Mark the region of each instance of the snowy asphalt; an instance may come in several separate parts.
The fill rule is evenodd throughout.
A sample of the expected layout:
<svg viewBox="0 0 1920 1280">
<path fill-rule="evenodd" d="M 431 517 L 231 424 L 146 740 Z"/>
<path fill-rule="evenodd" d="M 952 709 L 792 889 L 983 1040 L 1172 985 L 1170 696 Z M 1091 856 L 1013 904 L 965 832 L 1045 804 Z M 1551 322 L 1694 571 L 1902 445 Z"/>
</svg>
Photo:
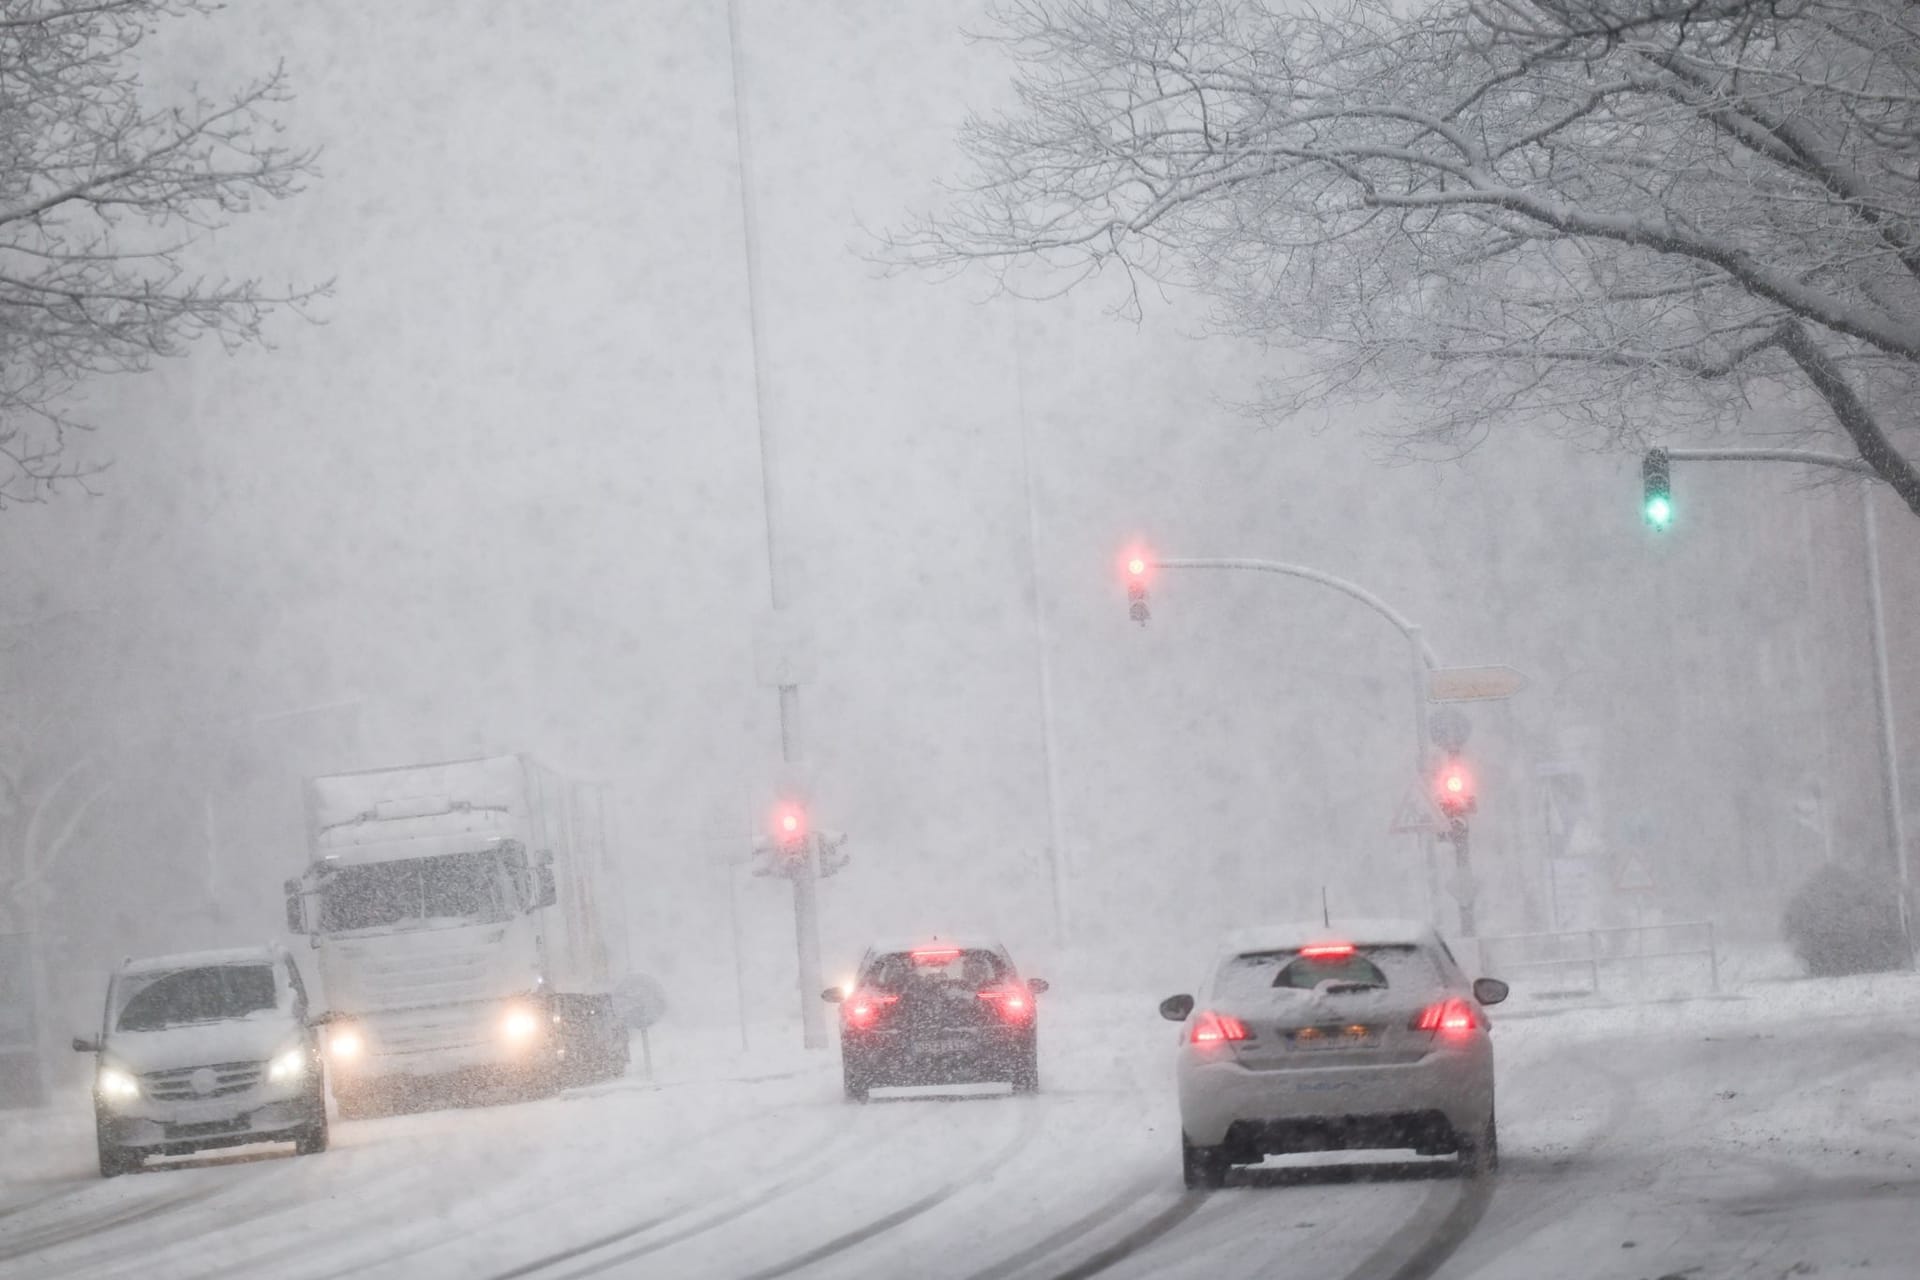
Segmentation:
<svg viewBox="0 0 1920 1280">
<path fill-rule="evenodd" d="M 1152 1017 L 1153 999 L 1048 998 L 1041 1095 L 842 1101 L 834 1055 L 762 1047 L 751 1057 L 679 1044 L 662 1028 L 658 1087 L 633 1079 L 536 1102 L 490 1105 L 334 1125 L 334 1150 L 316 1157 L 219 1152 L 103 1183 L 95 1175 L 86 1100 L 5 1120 L 0 1147 L 0 1277 L 537 1277 L 953 1277 L 957 1280 L 1064 1280 L 1068 1277 L 1291 1277 L 1357 1280 L 1716 1277 L 1913 1277 L 1920 1269 L 1920 978 L 1756 985 L 1735 997 L 1544 1013 L 1517 1010 L 1496 1025 L 1503 1167 L 1493 1179 L 1461 1179 L 1450 1161 L 1350 1155 L 1270 1162 L 1209 1195 L 1180 1188 L 1167 1025 Z"/>
</svg>

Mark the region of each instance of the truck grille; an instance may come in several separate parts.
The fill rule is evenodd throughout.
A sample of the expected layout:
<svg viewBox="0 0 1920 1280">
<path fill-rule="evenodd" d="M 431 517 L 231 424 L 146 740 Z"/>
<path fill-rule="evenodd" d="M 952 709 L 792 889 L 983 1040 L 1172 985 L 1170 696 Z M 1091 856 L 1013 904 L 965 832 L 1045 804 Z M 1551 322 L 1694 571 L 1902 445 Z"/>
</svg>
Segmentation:
<svg viewBox="0 0 1920 1280">
<path fill-rule="evenodd" d="M 264 1062 L 239 1062 L 212 1065 L 204 1068 L 195 1067 L 174 1069 L 147 1073 L 142 1078 L 144 1091 L 151 1098 L 165 1101 L 215 1098 L 243 1092 L 258 1084 L 265 1067 Z M 196 1091 L 193 1081 L 195 1073 L 202 1070 L 212 1072 L 212 1087 L 205 1092 Z"/>
</svg>

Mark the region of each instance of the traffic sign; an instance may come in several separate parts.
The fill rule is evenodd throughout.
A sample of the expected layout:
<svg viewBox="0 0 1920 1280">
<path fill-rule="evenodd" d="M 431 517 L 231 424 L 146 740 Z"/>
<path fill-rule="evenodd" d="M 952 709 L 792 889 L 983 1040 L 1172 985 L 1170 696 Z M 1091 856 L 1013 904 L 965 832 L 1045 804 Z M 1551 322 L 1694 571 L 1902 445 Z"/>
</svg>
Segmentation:
<svg viewBox="0 0 1920 1280">
<path fill-rule="evenodd" d="M 1428 670 L 1428 699 L 1435 702 L 1449 702 L 1505 699 L 1525 687 L 1527 680 L 1523 673 L 1504 664 L 1473 667 L 1440 668 Z"/>
<path fill-rule="evenodd" d="M 1636 853 L 1630 853 L 1616 869 L 1615 886 L 1620 893 L 1652 892 L 1656 887 L 1653 877 L 1643 859 Z"/>
<path fill-rule="evenodd" d="M 1432 714 L 1429 721 L 1429 735 L 1434 745 L 1451 754 L 1458 754 L 1464 747 L 1470 736 L 1471 725 L 1464 712 L 1453 706 L 1443 706 Z"/>
<path fill-rule="evenodd" d="M 1416 782 L 1407 792 L 1397 809 L 1389 827 L 1389 834 L 1421 832 L 1444 834 L 1450 830 L 1450 823 L 1438 809 L 1423 783 Z"/>
</svg>

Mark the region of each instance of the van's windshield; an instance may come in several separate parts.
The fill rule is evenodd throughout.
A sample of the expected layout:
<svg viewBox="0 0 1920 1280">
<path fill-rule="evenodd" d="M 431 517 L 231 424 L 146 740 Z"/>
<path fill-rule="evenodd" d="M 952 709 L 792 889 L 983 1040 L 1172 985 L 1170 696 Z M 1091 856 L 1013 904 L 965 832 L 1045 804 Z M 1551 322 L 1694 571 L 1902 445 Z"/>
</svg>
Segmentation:
<svg viewBox="0 0 1920 1280">
<path fill-rule="evenodd" d="M 240 1018 L 277 1008 L 277 992 L 272 966 L 263 963 L 219 965 L 122 976 L 116 994 L 119 1006 L 113 1027 L 122 1032 L 153 1031 L 176 1025 Z"/>
</svg>

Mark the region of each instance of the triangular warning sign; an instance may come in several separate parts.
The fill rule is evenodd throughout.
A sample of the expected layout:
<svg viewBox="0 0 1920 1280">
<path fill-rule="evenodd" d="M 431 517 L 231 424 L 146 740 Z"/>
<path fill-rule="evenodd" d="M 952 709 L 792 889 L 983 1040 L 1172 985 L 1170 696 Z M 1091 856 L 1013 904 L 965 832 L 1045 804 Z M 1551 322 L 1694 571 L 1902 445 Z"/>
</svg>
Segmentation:
<svg viewBox="0 0 1920 1280">
<path fill-rule="evenodd" d="M 1423 786 L 1417 782 L 1410 787 L 1400 803 L 1389 826 L 1389 832 L 1395 834 L 1425 831 L 1442 835 L 1451 828 Z"/>
<path fill-rule="evenodd" d="M 1652 891 L 1656 886 L 1649 869 L 1643 859 L 1637 853 L 1630 854 L 1618 865 L 1615 877 L 1615 888 L 1621 892 L 1641 892 Z"/>
</svg>

